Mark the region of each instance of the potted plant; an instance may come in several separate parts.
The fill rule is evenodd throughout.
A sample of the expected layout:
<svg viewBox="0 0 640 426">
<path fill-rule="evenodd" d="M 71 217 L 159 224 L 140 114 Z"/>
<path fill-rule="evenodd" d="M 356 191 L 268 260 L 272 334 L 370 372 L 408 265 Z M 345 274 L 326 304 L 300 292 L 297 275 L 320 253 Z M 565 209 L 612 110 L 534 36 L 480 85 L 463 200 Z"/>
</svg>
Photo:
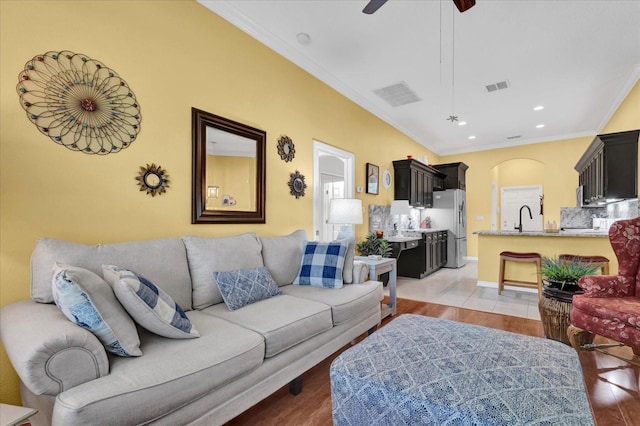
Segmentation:
<svg viewBox="0 0 640 426">
<path fill-rule="evenodd" d="M 378 238 L 375 233 L 371 233 L 362 241 L 356 245 L 359 252 L 364 256 L 368 256 L 374 258 L 390 257 L 392 253 L 392 248 L 390 244 L 387 240 L 383 238 Z"/>
<path fill-rule="evenodd" d="M 373 259 L 380 259 L 384 257 L 391 257 L 392 253 L 392 248 L 389 242 L 383 238 L 378 238 L 375 233 L 371 233 L 362 241 L 356 245 L 356 247 L 362 256 L 367 256 Z M 380 275 L 379 277 L 385 287 L 389 283 L 389 271 Z"/>
<path fill-rule="evenodd" d="M 543 295 L 550 297 L 559 299 L 570 303 L 574 294 L 579 294 L 583 292 L 578 285 L 578 281 L 582 276 L 595 274 L 598 269 L 598 267 L 589 263 L 581 262 L 576 257 L 570 261 L 562 260 L 557 257 L 549 257 L 543 256 L 541 268 L 540 272 L 543 277 L 544 286 Z"/>
</svg>

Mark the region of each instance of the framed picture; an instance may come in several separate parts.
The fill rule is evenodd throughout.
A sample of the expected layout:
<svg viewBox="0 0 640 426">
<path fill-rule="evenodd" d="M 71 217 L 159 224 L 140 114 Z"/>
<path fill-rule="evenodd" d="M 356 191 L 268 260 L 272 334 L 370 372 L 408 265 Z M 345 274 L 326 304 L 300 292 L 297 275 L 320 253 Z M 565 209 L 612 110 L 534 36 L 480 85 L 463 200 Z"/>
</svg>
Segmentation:
<svg viewBox="0 0 640 426">
<path fill-rule="evenodd" d="M 367 163 L 366 168 L 367 189 L 366 190 L 367 193 L 377 195 L 379 192 L 379 167 L 371 163 Z"/>
</svg>

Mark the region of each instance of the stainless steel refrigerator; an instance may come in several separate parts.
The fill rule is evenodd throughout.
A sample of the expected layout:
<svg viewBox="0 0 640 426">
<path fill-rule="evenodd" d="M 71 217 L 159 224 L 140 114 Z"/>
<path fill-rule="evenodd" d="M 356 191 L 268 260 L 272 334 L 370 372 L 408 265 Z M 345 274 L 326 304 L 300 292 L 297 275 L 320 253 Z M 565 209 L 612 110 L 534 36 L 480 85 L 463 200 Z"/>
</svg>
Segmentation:
<svg viewBox="0 0 640 426">
<path fill-rule="evenodd" d="M 433 208 L 425 210 L 425 214 L 431 218 L 431 228 L 448 229 L 447 250 L 447 262 L 445 267 L 450 268 L 458 268 L 464 266 L 467 253 L 466 222 L 466 206 L 465 191 L 458 189 L 448 189 L 444 191 L 435 191 L 433 194 Z"/>
</svg>

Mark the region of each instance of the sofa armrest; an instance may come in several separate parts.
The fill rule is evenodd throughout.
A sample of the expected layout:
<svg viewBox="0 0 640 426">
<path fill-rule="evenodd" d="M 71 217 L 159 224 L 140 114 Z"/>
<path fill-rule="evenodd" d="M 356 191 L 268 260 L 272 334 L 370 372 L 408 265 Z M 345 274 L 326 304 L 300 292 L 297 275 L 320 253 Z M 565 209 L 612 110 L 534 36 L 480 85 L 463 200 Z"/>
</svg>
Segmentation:
<svg viewBox="0 0 640 426">
<path fill-rule="evenodd" d="M 108 374 L 109 370 L 109 363 L 105 349 L 99 340 L 90 332 L 69 321 L 54 304 L 43 304 L 30 300 L 24 300 L 4 306 L 0 311 L 0 338 L 15 370 L 23 383 L 32 393 L 39 395 L 56 395 L 70 388 Z"/>
<path fill-rule="evenodd" d="M 618 275 L 591 275 L 581 277 L 578 282 L 578 285 L 585 291 L 584 296 L 589 297 L 598 297 L 602 298 L 609 297 L 630 297 L 634 295 L 635 280 L 629 277 Z"/>
<path fill-rule="evenodd" d="M 364 262 L 358 261 L 354 261 L 353 272 L 353 279 L 352 283 L 357 284 L 363 283 L 366 281 L 369 271 L 367 266 Z"/>
</svg>

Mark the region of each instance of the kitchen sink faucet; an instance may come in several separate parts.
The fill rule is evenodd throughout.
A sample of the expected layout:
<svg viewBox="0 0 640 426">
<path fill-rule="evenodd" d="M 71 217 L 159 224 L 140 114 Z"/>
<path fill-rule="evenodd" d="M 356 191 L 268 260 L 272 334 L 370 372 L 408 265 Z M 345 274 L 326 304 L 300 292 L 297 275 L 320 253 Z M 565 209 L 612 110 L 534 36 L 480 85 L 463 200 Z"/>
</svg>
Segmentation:
<svg viewBox="0 0 640 426">
<path fill-rule="evenodd" d="M 527 209 L 531 220 L 532 219 L 533 219 L 531 210 L 528 205 L 522 205 L 519 211 L 519 225 L 514 227 L 514 229 L 517 229 L 521 234 L 522 232 L 522 211 L 525 207 Z"/>
</svg>

